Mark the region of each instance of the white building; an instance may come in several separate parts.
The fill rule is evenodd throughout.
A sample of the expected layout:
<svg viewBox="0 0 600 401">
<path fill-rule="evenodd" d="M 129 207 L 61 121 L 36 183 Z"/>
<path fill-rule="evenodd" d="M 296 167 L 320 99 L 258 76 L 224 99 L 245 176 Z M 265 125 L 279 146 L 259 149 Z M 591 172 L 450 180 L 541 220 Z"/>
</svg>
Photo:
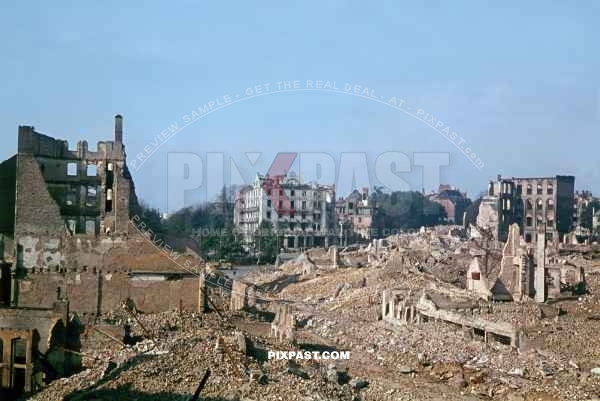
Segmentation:
<svg viewBox="0 0 600 401">
<path fill-rule="evenodd" d="M 297 249 L 309 247 L 328 246 L 334 243 L 336 235 L 335 187 L 315 184 L 305 184 L 292 173 L 288 176 L 264 177 L 258 174 L 254 183 L 243 188 L 236 194 L 234 220 L 238 232 L 242 235 L 243 241 L 248 248 L 252 246 L 256 234 L 264 222 L 269 222 L 278 235 L 284 238 L 280 248 L 291 249 Z"/>
</svg>

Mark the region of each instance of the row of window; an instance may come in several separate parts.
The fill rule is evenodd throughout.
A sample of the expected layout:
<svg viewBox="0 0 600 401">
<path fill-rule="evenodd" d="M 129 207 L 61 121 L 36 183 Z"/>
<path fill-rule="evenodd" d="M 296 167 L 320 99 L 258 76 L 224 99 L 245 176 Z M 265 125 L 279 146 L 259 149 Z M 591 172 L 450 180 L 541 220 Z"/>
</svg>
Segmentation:
<svg viewBox="0 0 600 401">
<path fill-rule="evenodd" d="M 312 230 L 316 231 L 320 231 L 321 227 L 321 225 L 319 224 L 312 224 Z M 306 231 L 308 227 L 308 224 L 306 223 L 300 223 L 300 228 L 302 231 Z M 293 231 L 294 230 L 296 229 L 296 224 L 292 222 L 290 223 L 289 224 L 289 229 Z"/>
<path fill-rule="evenodd" d="M 526 226 L 529 227 L 533 227 L 533 217 L 528 216 L 527 218 L 526 216 Z M 554 226 L 554 218 L 550 218 L 546 220 L 546 225 L 551 228 L 555 227 Z M 541 216 L 537 216 L 536 220 L 537 226 L 540 226 L 544 224 L 544 220 Z"/>
<path fill-rule="evenodd" d="M 546 191 L 547 195 L 553 195 L 554 193 L 554 184 L 552 183 L 547 183 Z M 536 188 L 536 194 L 539 195 L 543 195 L 544 192 L 542 183 L 537 183 Z M 533 193 L 533 186 L 532 184 L 528 184 L 526 188 L 526 194 L 528 195 L 532 195 Z M 518 195 L 522 194 L 523 190 L 523 186 L 518 184 L 517 189 Z"/>
<path fill-rule="evenodd" d="M 85 197 L 86 202 L 85 203 L 87 207 L 97 207 L 97 200 L 98 188 L 95 186 L 88 186 L 86 187 L 82 187 L 86 194 Z M 66 206 L 72 206 L 76 204 L 78 199 L 77 188 L 73 187 L 68 190 L 66 194 L 64 202 Z M 106 194 L 106 198 L 107 202 L 111 202 L 113 198 L 113 189 L 107 189 Z"/>
<path fill-rule="evenodd" d="M 295 197 L 296 195 L 296 191 L 292 189 L 291 191 L 290 189 L 289 196 Z M 302 191 L 302 197 L 306 198 L 307 197 L 309 196 L 307 192 L 308 191 Z M 272 195 L 272 189 L 268 189 L 267 191 L 267 195 L 270 196 Z M 281 188 L 279 191 L 279 195 L 280 197 L 284 195 L 284 192 Z M 318 192 L 314 192 L 313 195 L 313 196 L 316 200 L 318 197 Z"/>
<path fill-rule="evenodd" d="M 77 219 L 67 219 L 67 224 L 70 231 L 74 234 L 79 234 L 96 235 L 96 220 L 92 219 L 86 219 L 84 227 L 80 227 L 77 223 Z"/>
<path fill-rule="evenodd" d="M 79 176 L 79 164 L 74 162 L 69 162 L 66 167 L 67 169 L 67 176 Z M 97 164 L 88 164 L 85 172 L 86 176 L 93 177 L 97 176 Z M 108 163 L 107 167 L 108 171 L 113 171 L 113 163 Z"/>
<path fill-rule="evenodd" d="M 543 211 L 543 207 L 544 205 L 542 199 L 537 199 L 536 202 L 536 210 L 539 212 Z M 554 200 L 549 198 L 546 202 L 546 210 L 554 210 Z M 527 198 L 526 203 L 526 209 L 529 210 L 533 210 L 533 204 L 531 200 Z"/>
<path fill-rule="evenodd" d="M 314 201 L 313 204 L 313 209 L 320 209 L 321 203 L 318 201 Z M 307 209 L 307 202 L 302 200 L 301 209 Z M 295 201 L 290 201 L 290 209 L 295 209 Z M 272 206 L 272 202 L 269 198 L 267 201 L 267 208 L 273 207 Z M 283 208 L 283 200 L 279 200 L 279 208 Z"/>
<path fill-rule="evenodd" d="M 266 219 L 270 220 L 272 217 L 272 213 L 271 211 L 267 211 L 266 214 Z M 307 218 L 307 214 L 305 213 L 301 213 L 300 216 L 302 220 L 305 220 Z M 320 218 L 320 216 L 316 213 L 312 215 L 313 219 L 316 220 Z M 290 215 L 290 219 L 294 219 L 296 216 L 294 212 L 291 212 Z M 279 217 L 282 218 L 286 216 L 284 216 Z"/>
<path fill-rule="evenodd" d="M 528 233 L 526 234 L 525 235 L 525 242 L 530 243 L 532 242 L 532 235 Z M 546 241 L 552 241 L 553 239 L 553 233 L 546 233 Z"/>
</svg>

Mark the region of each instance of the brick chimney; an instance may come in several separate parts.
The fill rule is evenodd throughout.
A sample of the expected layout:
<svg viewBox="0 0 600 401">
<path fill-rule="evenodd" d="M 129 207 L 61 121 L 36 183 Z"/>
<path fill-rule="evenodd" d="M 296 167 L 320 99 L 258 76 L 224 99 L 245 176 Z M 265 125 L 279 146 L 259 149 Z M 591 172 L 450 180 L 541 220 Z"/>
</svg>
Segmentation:
<svg viewBox="0 0 600 401">
<path fill-rule="evenodd" d="M 123 142 L 123 129 L 122 131 L 123 125 L 123 117 L 119 114 L 118 113 L 115 117 L 115 133 L 114 131 L 115 137 L 115 143 L 117 143 L 122 144 Z"/>
</svg>

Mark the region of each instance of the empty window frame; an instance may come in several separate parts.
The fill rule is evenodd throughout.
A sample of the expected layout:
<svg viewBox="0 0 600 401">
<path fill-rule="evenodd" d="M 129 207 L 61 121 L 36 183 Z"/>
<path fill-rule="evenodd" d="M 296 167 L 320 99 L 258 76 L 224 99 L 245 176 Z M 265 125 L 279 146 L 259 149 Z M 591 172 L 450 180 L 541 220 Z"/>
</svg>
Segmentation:
<svg viewBox="0 0 600 401">
<path fill-rule="evenodd" d="M 108 212 L 112 212 L 113 206 L 113 191 L 112 189 L 108 189 L 106 193 L 106 198 L 105 211 Z"/>
<path fill-rule="evenodd" d="M 86 206 L 89 207 L 93 207 L 97 206 L 97 188 L 94 186 L 88 186 L 86 190 Z"/>
<path fill-rule="evenodd" d="M 526 202 L 526 209 L 528 210 L 532 210 L 533 208 L 533 204 L 531 200 L 529 199 L 527 199 Z"/>
<path fill-rule="evenodd" d="M 538 212 L 542 212 L 543 210 L 543 203 L 542 199 L 537 199 L 536 204 L 536 211 Z"/>
<path fill-rule="evenodd" d="M 67 176 L 77 176 L 78 174 L 78 170 L 77 163 L 67 163 Z"/>
<path fill-rule="evenodd" d="M 90 177 L 94 177 L 97 176 L 97 166 L 94 164 L 88 164 L 87 166 L 86 175 Z"/>
</svg>

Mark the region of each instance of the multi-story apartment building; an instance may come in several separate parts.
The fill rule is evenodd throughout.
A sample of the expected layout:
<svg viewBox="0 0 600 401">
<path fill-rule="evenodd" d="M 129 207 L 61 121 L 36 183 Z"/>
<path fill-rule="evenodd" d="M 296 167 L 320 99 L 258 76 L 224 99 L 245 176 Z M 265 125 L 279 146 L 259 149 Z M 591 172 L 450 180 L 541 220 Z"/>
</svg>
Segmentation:
<svg viewBox="0 0 600 401">
<path fill-rule="evenodd" d="M 536 241 L 538 229 L 545 226 L 546 240 L 555 242 L 561 240 L 563 236 L 571 231 L 573 224 L 573 211 L 575 199 L 575 176 L 556 176 L 554 177 L 528 178 L 513 178 L 519 195 L 523 203 L 524 214 L 522 224 L 524 237 L 526 242 Z"/>
<path fill-rule="evenodd" d="M 538 228 L 545 230 L 546 240 L 554 242 L 561 240 L 563 236 L 571 231 L 573 223 L 574 193 L 575 176 L 564 176 L 529 178 L 503 178 L 498 175 L 498 181 L 489 183 L 488 194 L 481 201 L 477 223 L 480 227 L 492 229 L 498 240 L 505 241 L 510 224 L 516 223 L 521 226 L 525 241 L 529 243 L 536 241 Z"/>
<path fill-rule="evenodd" d="M 354 241 L 361 240 L 367 240 L 371 238 L 371 226 L 373 215 L 373 207 L 369 204 L 368 188 L 363 188 L 362 191 L 355 190 L 346 197 L 336 201 L 336 212 L 338 223 L 340 226 L 340 239 L 341 243 L 348 244 Z"/>
<path fill-rule="evenodd" d="M 287 176 L 276 176 L 272 177 L 257 175 L 254 183 L 243 188 L 237 193 L 235 201 L 234 223 L 242 237 L 246 247 L 250 247 L 259 229 L 263 226 L 263 221 L 271 224 L 273 228 L 284 240 L 281 247 L 287 249 L 297 249 L 307 247 L 328 246 L 334 243 L 336 236 L 335 187 L 315 184 L 306 184 L 301 182 L 300 178 L 291 173 Z"/>
</svg>

